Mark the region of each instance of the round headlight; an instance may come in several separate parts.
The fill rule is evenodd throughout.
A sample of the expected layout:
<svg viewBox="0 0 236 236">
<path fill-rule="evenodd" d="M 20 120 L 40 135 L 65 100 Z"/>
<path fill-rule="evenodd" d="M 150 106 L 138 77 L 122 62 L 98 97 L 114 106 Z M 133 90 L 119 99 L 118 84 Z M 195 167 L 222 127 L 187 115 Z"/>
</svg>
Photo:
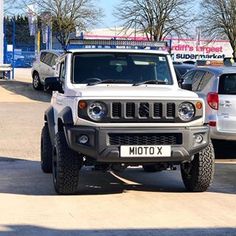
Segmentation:
<svg viewBox="0 0 236 236">
<path fill-rule="evenodd" d="M 195 113 L 195 109 L 193 104 L 186 102 L 179 104 L 178 112 L 179 118 L 183 121 L 187 122 L 192 120 L 194 117 Z"/>
<path fill-rule="evenodd" d="M 99 121 L 106 116 L 107 112 L 107 110 L 106 105 L 100 102 L 95 102 L 91 103 L 88 107 L 88 115 L 91 119 L 95 121 Z"/>
</svg>

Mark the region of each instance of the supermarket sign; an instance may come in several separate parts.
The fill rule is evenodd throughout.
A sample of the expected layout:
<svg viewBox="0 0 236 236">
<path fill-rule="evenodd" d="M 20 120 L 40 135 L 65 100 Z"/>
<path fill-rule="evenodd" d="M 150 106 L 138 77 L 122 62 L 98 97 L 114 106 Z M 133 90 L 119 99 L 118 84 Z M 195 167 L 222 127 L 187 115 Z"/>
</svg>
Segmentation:
<svg viewBox="0 0 236 236">
<path fill-rule="evenodd" d="M 174 61 L 179 61 L 194 60 L 192 61 L 201 60 L 218 60 L 222 59 L 226 57 L 232 57 L 232 50 L 229 41 L 225 40 L 213 40 L 215 41 L 207 40 L 183 39 L 173 38 L 171 39 L 167 38 L 163 40 L 168 42 L 171 48 L 171 54 Z M 140 33 L 135 33 L 135 29 L 130 29 L 124 32 L 123 28 L 121 27 L 119 28 L 114 28 L 96 29 L 84 34 L 84 38 L 93 39 L 109 39 L 113 38 L 119 39 L 142 40 L 146 41 L 147 39 L 145 35 Z M 81 33 L 79 31 L 75 34 L 79 37 Z"/>
<path fill-rule="evenodd" d="M 229 41 L 223 40 L 217 40 L 213 41 L 207 40 L 202 40 L 198 41 L 190 39 L 174 39 L 170 40 L 166 40 L 170 42 L 171 50 L 171 54 L 174 61 L 199 60 L 205 60 L 203 59 L 210 60 L 217 60 L 232 56 L 232 50 Z"/>
</svg>

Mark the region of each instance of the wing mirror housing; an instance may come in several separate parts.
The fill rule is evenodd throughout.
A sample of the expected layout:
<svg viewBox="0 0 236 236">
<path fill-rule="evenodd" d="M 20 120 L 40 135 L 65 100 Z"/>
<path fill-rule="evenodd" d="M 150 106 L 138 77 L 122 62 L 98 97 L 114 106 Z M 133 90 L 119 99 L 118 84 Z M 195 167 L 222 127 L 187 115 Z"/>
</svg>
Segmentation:
<svg viewBox="0 0 236 236">
<path fill-rule="evenodd" d="M 182 83 L 181 88 L 183 89 L 192 91 L 192 84 L 188 84 Z"/>
<path fill-rule="evenodd" d="M 62 85 L 60 80 L 59 77 L 48 77 L 45 79 L 44 90 L 49 92 L 56 91 L 57 91 L 61 93 L 63 92 Z"/>
</svg>

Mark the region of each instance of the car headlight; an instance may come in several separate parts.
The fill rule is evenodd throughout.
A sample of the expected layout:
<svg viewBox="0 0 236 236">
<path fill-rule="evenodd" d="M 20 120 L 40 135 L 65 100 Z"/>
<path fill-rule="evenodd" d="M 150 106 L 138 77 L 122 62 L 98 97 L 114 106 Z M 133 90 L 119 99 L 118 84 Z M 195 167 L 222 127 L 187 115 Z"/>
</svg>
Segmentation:
<svg viewBox="0 0 236 236">
<path fill-rule="evenodd" d="M 91 119 L 95 121 L 99 121 L 105 117 L 107 113 L 107 108 L 105 104 L 100 102 L 95 102 L 91 103 L 88 107 L 88 115 Z"/>
<path fill-rule="evenodd" d="M 193 104 L 186 102 L 182 103 L 181 103 L 178 108 L 178 115 L 181 120 L 186 122 L 190 121 L 194 118 L 195 114 L 195 108 Z"/>
</svg>

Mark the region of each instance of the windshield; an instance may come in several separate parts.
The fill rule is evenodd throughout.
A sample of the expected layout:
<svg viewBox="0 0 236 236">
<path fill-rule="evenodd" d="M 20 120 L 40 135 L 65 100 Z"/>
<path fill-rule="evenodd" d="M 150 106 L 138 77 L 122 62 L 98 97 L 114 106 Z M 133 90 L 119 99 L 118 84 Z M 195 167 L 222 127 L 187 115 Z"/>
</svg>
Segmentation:
<svg viewBox="0 0 236 236">
<path fill-rule="evenodd" d="M 104 80 L 104 83 L 127 83 L 134 84 L 141 83 L 147 81 L 153 81 L 155 80 L 163 82 L 159 84 L 172 84 L 172 81 L 166 55 L 152 55 L 148 54 L 128 53 L 116 53 L 87 53 L 75 54 L 74 59 L 73 82 L 79 84 L 89 84 L 93 83 L 97 81 L 100 83 Z"/>
</svg>

